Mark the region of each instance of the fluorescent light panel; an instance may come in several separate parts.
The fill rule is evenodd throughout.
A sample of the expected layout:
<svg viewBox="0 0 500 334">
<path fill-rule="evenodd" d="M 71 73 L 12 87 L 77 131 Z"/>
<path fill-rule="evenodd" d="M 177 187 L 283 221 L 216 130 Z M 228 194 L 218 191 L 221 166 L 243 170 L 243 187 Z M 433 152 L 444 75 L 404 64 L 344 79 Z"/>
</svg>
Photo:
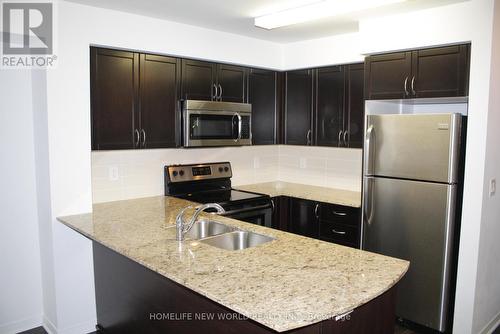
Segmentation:
<svg viewBox="0 0 500 334">
<path fill-rule="evenodd" d="M 267 29 L 272 29 L 285 26 L 312 21 L 324 18 L 337 16 L 359 11 L 375 8 L 396 3 L 403 2 L 407 0 L 326 0 L 320 2 L 265 15 L 255 18 L 254 22 L 255 26 Z"/>
</svg>

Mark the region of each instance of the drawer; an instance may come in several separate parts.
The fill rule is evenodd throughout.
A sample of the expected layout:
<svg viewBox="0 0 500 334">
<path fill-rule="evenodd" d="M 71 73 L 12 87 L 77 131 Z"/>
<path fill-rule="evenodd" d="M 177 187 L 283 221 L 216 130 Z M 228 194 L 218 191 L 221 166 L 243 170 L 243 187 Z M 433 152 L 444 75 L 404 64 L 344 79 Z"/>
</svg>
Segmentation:
<svg viewBox="0 0 500 334">
<path fill-rule="evenodd" d="M 349 225 L 339 224 L 334 222 L 321 220 L 320 223 L 320 232 L 319 230 L 320 239 L 353 247 L 359 247 L 360 237 L 359 232 L 359 228 Z"/>
<path fill-rule="evenodd" d="M 360 208 L 356 208 L 345 206 L 331 204 L 321 203 L 319 207 L 319 216 L 321 220 L 329 221 L 340 224 L 349 225 L 359 228 L 360 224 Z"/>
</svg>

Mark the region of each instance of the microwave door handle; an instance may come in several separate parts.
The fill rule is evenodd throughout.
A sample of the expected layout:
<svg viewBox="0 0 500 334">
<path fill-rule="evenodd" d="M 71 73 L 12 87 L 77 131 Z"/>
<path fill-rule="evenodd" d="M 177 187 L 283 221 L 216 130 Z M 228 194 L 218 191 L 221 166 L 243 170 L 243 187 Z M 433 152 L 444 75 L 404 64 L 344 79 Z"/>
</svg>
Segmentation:
<svg viewBox="0 0 500 334">
<path fill-rule="evenodd" d="M 233 120 L 235 116 L 238 118 L 238 135 L 236 139 L 233 141 L 237 142 L 241 139 L 242 131 L 242 118 L 240 114 L 239 113 L 235 113 L 233 116 Z"/>
</svg>

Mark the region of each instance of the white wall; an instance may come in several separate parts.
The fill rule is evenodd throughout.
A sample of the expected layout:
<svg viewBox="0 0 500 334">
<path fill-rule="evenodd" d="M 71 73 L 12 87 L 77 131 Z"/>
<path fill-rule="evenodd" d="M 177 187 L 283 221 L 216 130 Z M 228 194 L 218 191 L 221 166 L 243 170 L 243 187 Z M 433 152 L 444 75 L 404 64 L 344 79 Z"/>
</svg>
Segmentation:
<svg viewBox="0 0 500 334">
<path fill-rule="evenodd" d="M 278 180 L 312 185 L 359 191 L 361 187 L 361 149 L 346 149 L 315 147 L 270 145 L 266 146 L 235 147 L 190 149 L 164 149 L 144 150 L 98 151 L 92 152 L 92 187 L 93 203 L 142 197 L 164 195 L 163 167 L 170 164 L 227 161 L 231 162 L 233 171 L 232 186 L 274 181 Z M 117 177 L 113 176 L 112 168 L 117 170 Z"/>
<path fill-rule="evenodd" d="M 500 323 L 500 244 L 497 239 L 500 234 L 500 193 L 497 192 L 494 196 L 490 197 L 489 190 L 489 180 L 495 178 L 498 184 L 500 180 L 500 151 L 498 147 L 500 140 L 500 134 L 498 130 L 500 125 L 500 6 L 500 0 L 495 2 L 492 58 L 488 120 L 484 186 L 483 195 L 483 213 L 480 237 L 474 315 L 474 332 L 492 332 Z"/>
<path fill-rule="evenodd" d="M 491 49 L 492 0 L 474 0 L 464 3 L 376 20 L 361 21 L 359 33 L 281 46 L 273 43 L 123 13 L 60 2 L 58 8 L 58 67 L 47 72 L 50 185 L 54 276 L 43 275 L 55 288 L 53 300 L 45 296 L 47 321 L 52 322 L 61 333 L 81 333 L 92 328 L 95 323 L 91 251 L 89 242 L 55 221 L 55 216 L 91 210 L 91 173 L 89 85 L 89 55 L 88 48 L 90 44 L 111 46 L 280 69 L 297 68 L 357 61 L 361 60 L 360 54 L 439 44 L 472 41 L 472 49 L 467 167 L 462 232 L 461 246 L 456 311 L 455 315 L 456 333 L 471 333 L 474 328 L 483 328 L 480 317 L 473 319 L 480 229 L 482 213 L 492 209 L 489 202 L 482 203 L 487 138 L 485 131 L 488 119 L 489 72 Z M 50 263 L 49 259 L 43 258 L 42 263 Z"/>
<path fill-rule="evenodd" d="M 13 70 L 0 70 L 0 122 L 2 126 L 0 133 L 0 154 L 1 158 L 0 181 L 1 194 L 0 199 L 0 211 L 2 215 L 0 226 L 0 266 L 1 270 L 0 279 L 0 333 L 15 333 L 40 325 L 42 321 L 42 294 L 39 247 L 39 237 L 35 164 L 34 115 L 32 100 L 32 73 L 28 70 L 19 71 Z"/>
</svg>

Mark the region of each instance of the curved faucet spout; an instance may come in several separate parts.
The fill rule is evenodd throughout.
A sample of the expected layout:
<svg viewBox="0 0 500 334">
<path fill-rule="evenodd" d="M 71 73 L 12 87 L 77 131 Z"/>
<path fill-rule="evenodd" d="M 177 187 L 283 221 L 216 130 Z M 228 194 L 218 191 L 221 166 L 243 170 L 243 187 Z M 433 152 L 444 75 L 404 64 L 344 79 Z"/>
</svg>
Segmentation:
<svg viewBox="0 0 500 334">
<path fill-rule="evenodd" d="M 190 206 L 186 207 L 180 211 L 176 218 L 176 240 L 180 241 L 184 240 L 186 234 L 192 227 L 198 218 L 199 215 L 204 211 L 212 208 L 217 210 L 216 213 L 219 214 L 225 213 L 225 209 L 220 205 L 216 203 L 208 203 L 196 207 L 196 209 L 187 225 L 183 217 L 185 211 L 194 207 Z"/>
</svg>

